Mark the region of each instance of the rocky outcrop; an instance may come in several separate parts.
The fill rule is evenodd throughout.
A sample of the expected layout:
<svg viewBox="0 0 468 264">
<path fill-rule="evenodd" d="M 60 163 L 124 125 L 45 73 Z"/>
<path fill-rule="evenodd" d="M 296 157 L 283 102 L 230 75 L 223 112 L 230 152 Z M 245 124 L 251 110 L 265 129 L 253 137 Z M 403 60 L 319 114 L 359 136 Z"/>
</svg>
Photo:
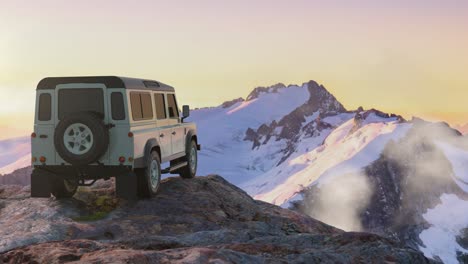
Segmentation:
<svg viewBox="0 0 468 264">
<path fill-rule="evenodd" d="M 282 138 L 292 139 L 299 134 L 302 124 L 306 120 L 305 118 L 312 115 L 317 112 L 320 113 L 320 117 L 322 118 L 327 116 L 345 112 L 346 110 L 342 104 L 330 93 L 323 86 L 318 84 L 314 81 L 309 81 L 307 85 L 310 95 L 309 100 L 301 106 L 289 114 L 284 117 L 278 122 L 277 126 L 283 128 L 279 137 Z"/>
<path fill-rule="evenodd" d="M 228 108 L 236 104 L 237 103 L 242 102 L 245 100 L 242 98 L 238 98 L 230 101 L 223 102 L 221 106 L 223 108 Z"/>
<path fill-rule="evenodd" d="M 29 165 L 29 167 L 22 168 L 15 171 L 9 174 L 4 175 L 0 175 L 0 185 L 7 185 L 5 184 L 14 185 L 18 185 L 25 186 L 30 184 L 30 177 L 32 170 L 32 169 Z"/>
<path fill-rule="evenodd" d="M 363 110 L 363 108 L 359 107 L 355 112 L 354 120 L 354 124 L 353 128 L 349 131 L 349 134 L 352 134 L 361 128 L 364 120 L 365 120 L 372 114 L 378 117 L 386 119 L 393 121 L 397 121 L 400 123 L 407 122 L 401 115 L 397 115 L 392 113 L 391 114 L 383 112 L 373 108 L 368 110 Z"/>
<path fill-rule="evenodd" d="M 274 85 L 266 87 L 257 87 L 247 96 L 246 100 L 249 101 L 258 98 L 260 94 L 265 93 L 277 93 L 279 89 L 283 89 L 287 87 L 282 83 L 279 83 Z"/>
<path fill-rule="evenodd" d="M 363 262 L 430 263 L 422 254 L 397 242 L 371 234 L 361 233 L 346 233 L 304 215 L 253 199 L 240 189 L 232 185 L 219 176 L 208 176 L 191 179 L 171 178 L 163 180 L 160 193 L 155 198 L 130 204 L 113 199 L 112 181 L 101 182 L 91 189 L 81 189 L 73 199 L 62 200 L 29 198 L 28 187 L 10 186 L 0 186 L 0 263 L 34 262 L 39 263 L 60 263 L 70 261 L 101 263 L 126 263 L 130 262 L 155 263 L 312 263 L 321 262 L 328 263 Z"/>
</svg>

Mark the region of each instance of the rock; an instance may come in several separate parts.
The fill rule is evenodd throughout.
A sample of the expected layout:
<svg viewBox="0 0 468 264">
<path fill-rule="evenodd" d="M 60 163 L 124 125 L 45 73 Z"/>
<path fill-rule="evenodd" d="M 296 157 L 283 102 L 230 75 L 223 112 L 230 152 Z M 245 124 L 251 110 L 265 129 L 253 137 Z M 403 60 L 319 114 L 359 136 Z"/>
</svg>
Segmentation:
<svg viewBox="0 0 468 264">
<path fill-rule="evenodd" d="M 72 220 L 84 213 L 92 213 L 89 205 L 98 197 L 113 194 L 112 184 L 105 182 L 94 188 L 82 190 L 72 199 L 64 200 L 28 198 L 27 189 L 13 186 L 2 187 L 0 221 L 2 242 L 0 246 L 0 262 L 5 263 L 29 262 L 34 263 L 61 263 L 66 261 L 120 263 L 136 262 L 147 263 L 204 263 L 208 262 L 229 263 L 306 263 L 321 262 L 325 263 L 348 262 L 371 262 L 430 263 L 422 254 L 399 243 L 372 234 L 356 233 L 346 233 L 304 215 L 266 203 L 254 200 L 243 191 L 218 176 L 212 176 L 191 179 L 171 178 L 162 181 L 160 193 L 155 198 L 130 204 L 120 201 L 117 207 L 101 220 L 83 222 Z M 89 191 L 93 194 L 82 194 Z"/>
<path fill-rule="evenodd" d="M 112 182 L 103 182 L 95 187 L 80 190 L 75 198 L 63 200 L 30 198 L 27 189 L 13 186 L 2 187 L 0 202 L 0 263 L 60 263 L 69 261 L 109 263 L 126 263 L 130 262 L 147 263 L 262 263 L 359 262 L 430 263 L 422 254 L 394 241 L 371 234 L 359 233 L 347 233 L 299 213 L 253 199 L 243 191 L 219 176 L 213 175 L 193 179 L 169 178 L 162 181 L 161 189 L 157 197 L 130 204 L 120 200 L 114 209 L 101 219 L 83 222 L 75 220 L 84 214 L 92 214 L 95 209 L 91 204 L 103 195 L 113 195 Z"/>
<path fill-rule="evenodd" d="M 7 185 L 5 184 L 14 185 L 20 185 L 25 186 L 30 184 L 30 177 L 32 170 L 32 168 L 33 167 L 30 166 L 16 170 L 13 172 L 9 174 L 4 175 L 0 175 L 0 185 Z"/>
<path fill-rule="evenodd" d="M 227 101 L 223 103 L 222 103 L 221 107 L 222 105 L 222 108 L 228 108 L 236 104 L 237 103 L 242 102 L 245 100 L 242 98 L 238 98 L 230 101 Z"/>
<path fill-rule="evenodd" d="M 283 89 L 287 87 L 284 84 L 280 83 L 267 87 L 257 87 L 247 96 L 246 101 L 249 101 L 258 98 L 258 96 L 262 93 L 277 93 L 279 89 Z"/>
</svg>

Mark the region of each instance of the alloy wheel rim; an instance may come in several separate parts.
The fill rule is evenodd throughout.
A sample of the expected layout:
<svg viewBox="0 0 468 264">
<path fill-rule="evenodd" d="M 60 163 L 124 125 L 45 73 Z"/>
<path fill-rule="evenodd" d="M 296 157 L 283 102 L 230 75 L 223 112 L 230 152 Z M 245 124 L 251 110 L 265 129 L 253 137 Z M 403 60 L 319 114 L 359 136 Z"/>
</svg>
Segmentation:
<svg viewBox="0 0 468 264">
<path fill-rule="evenodd" d="M 190 166 L 192 173 L 195 173 L 197 159 L 197 155 L 195 147 L 192 147 L 190 157 Z"/>
<path fill-rule="evenodd" d="M 154 160 L 152 160 L 150 168 L 150 181 L 152 189 L 156 189 L 158 185 L 160 176 L 157 162 Z"/>
<path fill-rule="evenodd" d="M 64 134 L 63 141 L 66 148 L 70 153 L 77 155 L 82 155 L 86 153 L 90 150 L 93 145 L 94 140 L 92 131 L 89 127 L 81 123 L 74 123 L 67 127 Z"/>
</svg>

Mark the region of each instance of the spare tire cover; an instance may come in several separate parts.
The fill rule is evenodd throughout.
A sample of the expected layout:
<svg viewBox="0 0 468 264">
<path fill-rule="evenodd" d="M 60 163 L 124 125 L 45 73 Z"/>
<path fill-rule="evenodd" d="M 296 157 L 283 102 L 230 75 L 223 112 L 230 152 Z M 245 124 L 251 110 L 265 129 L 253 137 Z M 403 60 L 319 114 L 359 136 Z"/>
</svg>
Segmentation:
<svg viewBox="0 0 468 264">
<path fill-rule="evenodd" d="M 78 112 L 64 117 L 58 124 L 55 129 L 54 140 L 55 149 L 62 159 L 74 165 L 86 165 L 98 161 L 107 150 L 109 143 L 109 133 L 102 119 L 98 114 L 91 112 Z"/>
</svg>

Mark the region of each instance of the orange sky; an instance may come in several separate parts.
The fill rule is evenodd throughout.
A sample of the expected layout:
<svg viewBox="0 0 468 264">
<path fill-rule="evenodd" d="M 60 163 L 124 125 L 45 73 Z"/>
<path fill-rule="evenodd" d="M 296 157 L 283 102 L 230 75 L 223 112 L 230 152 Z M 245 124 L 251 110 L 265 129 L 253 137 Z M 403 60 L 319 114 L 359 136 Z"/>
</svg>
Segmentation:
<svg viewBox="0 0 468 264">
<path fill-rule="evenodd" d="M 180 100 L 194 107 L 217 105 L 224 101 L 246 95 L 256 86 L 270 85 L 278 82 L 300 84 L 311 79 L 323 84 L 348 108 L 373 107 L 407 116 L 415 115 L 446 120 L 452 123 L 468 123 L 468 2 L 462 1 L 394 1 L 293 1 L 78 1 L 19 1 L 0 1 L 0 128 L 4 134 L 14 135 L 31 129 L 34 99 L 34 85 L 45 76 L 100 75 L 117 75 L 156 79 L 175 86 Z"/>
</svg>

